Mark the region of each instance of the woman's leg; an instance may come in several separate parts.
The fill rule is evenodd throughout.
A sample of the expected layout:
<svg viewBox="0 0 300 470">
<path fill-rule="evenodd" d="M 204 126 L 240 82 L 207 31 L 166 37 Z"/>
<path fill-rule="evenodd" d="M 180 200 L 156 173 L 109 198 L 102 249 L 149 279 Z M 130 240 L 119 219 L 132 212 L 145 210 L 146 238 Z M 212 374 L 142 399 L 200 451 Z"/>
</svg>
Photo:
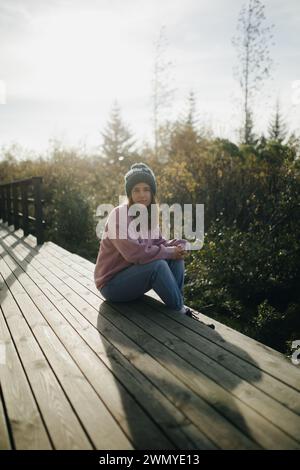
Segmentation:
<svg viewBox="0 0 300 470">
<path fill-rule="evenodd" d="M 184 269 L 185 265 L 184 264 L 184 260 L 181 260 L 167 259 L 167 261 L 176 281 L 181 293 L 182 293 L 183 296 L 184 290 L 183 292 L 184 282 Z"/>
<path fill-rule="evenodd" d="M 134 300 L 140 297 L 152 288 L 160 297 L 167 306 L 176 310 L 180 310 L 183 305 L 183 296 L 181 290 L 183 283 L 181 270 L 183 270 L 182 265 L 177 267 L 173 264 L 169 265 L 167 260 L 157 260 L 141 265 L 133 265 L 117 273 L 104 287 L 100 289 L 101 294 L 108 300 L 114 302 L 124 302 Z"/>
</svg>

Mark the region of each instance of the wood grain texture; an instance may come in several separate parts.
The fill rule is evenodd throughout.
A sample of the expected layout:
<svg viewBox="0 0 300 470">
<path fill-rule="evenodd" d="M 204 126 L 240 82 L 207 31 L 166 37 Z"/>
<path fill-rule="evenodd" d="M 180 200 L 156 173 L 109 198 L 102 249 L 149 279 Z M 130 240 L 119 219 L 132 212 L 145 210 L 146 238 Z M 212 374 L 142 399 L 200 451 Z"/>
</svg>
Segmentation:
<svg viewBox="0 0 300 470">
<path fill-rule="evenodd" d="M 161 302 L 155 292 L 149 291 L 142 301 L 119 303 L 106 302 L 95 287 L 93 279 L 94 264 L 50 242 L 37 248 L 34 236 L 23 237 L 22 230 L 14 231 L 2 225 L 0 229 L 1 335 L 10 347 L 9 359 L 17 365 L 1 372 L 2 391 L 15 448 L 38 446 L 42 448 L 67 448 L 132 449 L 300 449 L 300 407 L 300 370 L 279 353 L 217 322 L 215 332 L 190 318 L 177 316 Z M 29 401 L 37 423 L 27 444 L 21 441 L 18 427 L 26 426 L 20 419 L 16 427 L 13 406 L 24 393 L 24 402 L 17 405 L 22 410 Z M 6 420 L 0 404 L 0 441 L 9 448 L 10 443 Z M 15 366 L 23 378 L 21 391 L 16 387 Z"/>
</svg>

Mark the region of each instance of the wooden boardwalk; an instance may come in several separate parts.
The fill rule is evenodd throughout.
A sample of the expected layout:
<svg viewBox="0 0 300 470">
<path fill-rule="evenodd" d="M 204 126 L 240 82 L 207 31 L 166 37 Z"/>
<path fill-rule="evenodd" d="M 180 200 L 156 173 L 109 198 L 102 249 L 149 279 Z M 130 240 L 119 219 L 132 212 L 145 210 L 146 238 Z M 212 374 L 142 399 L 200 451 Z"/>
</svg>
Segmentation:
<svg viewBox="0 0 300 470">
<path fill-rule="evenodd" d="M 125 303 L 110 303 L 103 300 L 94 285 L 92 263 L 49 242 L 37 248 L 34 236 L 23 237 L 22 229 L 17 231 L 0 224 L 0 439 L 1 449 L 223 449 L 300 449 L 300 369 L 279 353 L 217 322 L 215 332 L 190 318 L 181 318 L 165 307 L 152 290 L 142 300 Z"/>
</svg>

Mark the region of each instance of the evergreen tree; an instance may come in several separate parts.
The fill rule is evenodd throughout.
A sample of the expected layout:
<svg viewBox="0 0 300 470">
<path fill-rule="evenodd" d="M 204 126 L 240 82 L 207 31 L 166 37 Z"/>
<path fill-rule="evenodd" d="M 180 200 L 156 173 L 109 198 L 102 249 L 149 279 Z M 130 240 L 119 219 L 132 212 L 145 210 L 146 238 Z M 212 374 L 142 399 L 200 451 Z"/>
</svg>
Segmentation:
<svg viewBox="0 0 300 470">
<path fill-rule="evenodd" d="M 131 133 L 122 120 L 121 117 L 120 109 L 117 102 L 115 102 L 112 109 L 110 118 L 104 132 L 102 132 L 103 139 L 104 139 L 102 147 L 103 156 L 106 158 L 109 163 L 113 164 L 125 161 L 134 153 L 133 147 L 135 142 Z"/>
<path fill-rule="evenodd" d="M 248 108 L 246 113 L 245 114 L 245 118 L 243 127 L 241 128 L 240 135 L 240 141 L 248 145 L 255 145 L 257 142 L 257 137 L 254 131 L 253 115 L 252 110 Z"/>
<path fill-rule="evenodd" d="M 275 112 L 269 125 L 268 129 L 268 133 L 269 139 L 281 143 L 287 138 L 288 129 L 285 121 L 280 110 L 280 105 L 278 100 L 277 99 Z"/>
<path fill-rule="evenodd" d="M 192 127 L 195 127 L 197 122 L 196 117 L 196 100 L 194 92 L 191 90 L 189 94 L 188 101 L 189 105 L 188 112 L 186 120 L 186 124 Z"/>
</svg>

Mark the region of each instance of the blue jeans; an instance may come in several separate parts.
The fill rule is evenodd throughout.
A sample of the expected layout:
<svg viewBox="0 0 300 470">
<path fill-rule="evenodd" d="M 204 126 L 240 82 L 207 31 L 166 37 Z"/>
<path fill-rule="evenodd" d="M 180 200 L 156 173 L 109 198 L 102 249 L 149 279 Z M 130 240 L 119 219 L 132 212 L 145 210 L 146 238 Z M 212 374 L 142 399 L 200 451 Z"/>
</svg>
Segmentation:
<svg viewBox="0 0 300 470">
<path fill-rule="evenodd" d="M 99 289 L 106 300 L 114 302 L 125 302 L 137 299 L 152 288 L 167 306 L 175 310 L 180 310 L 183 305 L 184 269 L 184 260 L 165 259 L 157 260 L 141 265 L 132 265 L 115 274 L 103 287 Z"/>
</svg>

